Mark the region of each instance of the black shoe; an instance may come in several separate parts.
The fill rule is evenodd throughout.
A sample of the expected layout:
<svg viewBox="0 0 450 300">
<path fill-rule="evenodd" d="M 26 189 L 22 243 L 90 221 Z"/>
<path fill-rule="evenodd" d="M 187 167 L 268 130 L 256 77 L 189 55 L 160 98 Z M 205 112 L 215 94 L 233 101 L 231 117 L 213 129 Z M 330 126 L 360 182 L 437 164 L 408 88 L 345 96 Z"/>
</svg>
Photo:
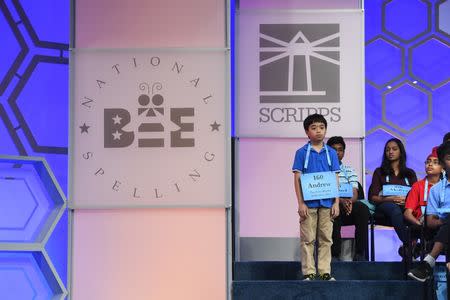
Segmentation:
<svg viewBox="0 0 450 300">
<path fill-rule="evenodd" d="M 432 268 L 426 261 L 423 261 L 419 263 L 419 265 L 415 268 L 411 269 L 409 273 L 408 274 L 409 277 L 415 280 L 422 282 L 424 282 L 431 277 L 433 273 L 433 269 Z"/>
<path fill-rule="evenodd" d="M 319 274 L 319 278 L 320 280 L 329 281 L 335 281 L 335 277 L 334 279 L 329 273 L 325 273 L 320 275 Z"/>
<path fill-rule="evenodd" d="M 308 275 L 304 275 L 303 278 L 304 281 L 311 281 L 316 279 L 316 275 L 314 274 L 306 274 Z"/>
</svg>

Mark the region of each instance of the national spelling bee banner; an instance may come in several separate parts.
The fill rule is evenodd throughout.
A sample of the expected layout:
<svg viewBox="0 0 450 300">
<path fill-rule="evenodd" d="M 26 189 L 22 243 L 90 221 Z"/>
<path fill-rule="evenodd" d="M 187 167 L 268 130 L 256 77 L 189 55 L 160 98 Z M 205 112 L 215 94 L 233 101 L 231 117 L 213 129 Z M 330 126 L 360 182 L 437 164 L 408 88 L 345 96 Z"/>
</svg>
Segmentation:
<svg viewBox="0 0 450 300">
<path fill-rule="evenodd" d="M 237 64 L 238 71 L 237 96 L 237 125 L 238 135 L 242 137 L 295 137 L 304 136 L 303 121 L 310 114 L 319 113 L 325 116 L 329 123 L 328 136 L 339 135 L 346 137 L 360 137 L 364 136 L 363 51 L 363 11 L 254 11 L 239 11 L 238 21 Z"/>
<path fill-rule="evenodd" d="M 223 207 L 227 202 L 227 186 L 229 175 L 227 168 L 228 153 L 226 144 L 228 128 L 228 107 L 226 94 L 227 52 L 223 50 L 200 51 L 178 50 L 165 51 L 151 50 L 77 50 L 72 52 L 71 139 L 71 169 L 70 202 L 72 207 L 172 206 L 212 206 Z"/>
</svg>

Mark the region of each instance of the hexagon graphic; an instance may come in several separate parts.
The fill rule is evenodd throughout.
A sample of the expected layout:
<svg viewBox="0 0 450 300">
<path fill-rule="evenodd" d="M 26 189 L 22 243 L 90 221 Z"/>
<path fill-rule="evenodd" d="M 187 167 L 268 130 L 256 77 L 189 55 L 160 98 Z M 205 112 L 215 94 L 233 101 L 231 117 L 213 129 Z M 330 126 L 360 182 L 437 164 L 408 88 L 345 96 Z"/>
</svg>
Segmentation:
<svg viewBox="0 0 450 300">
<path fill-rule="evenodd" d="M 2 54 L 0 57 L 0 95 L 2 95 L 13 78 L 24 59 L 28 51 L 28 48 L 23 37 L 17 27 L 13 18 L 4 1 L 0 1 L 0 27 L 2 30 Z"/>
<path fill-rule="evenodd" d="M 0 223 L 0 242 L 7 243 L 42 243 L 49 235 L 64 211 L 66 204 L 65 197 L 55 179 L 44 159 L 34 158 L 23 158 L 8 156 L 0 156 L 0 199 L 1 203 L 0 208 L 5 209 L 9 214 L 1 214 L 5 217 Z"/>
<path fill-rule="evenodd" d="M 53 1 L 49 0 L 37 1 L 29 1 L 11 0 L 19 16 L 34 44 L 38 47 L 59 49 L 62 50 L 68 50 L 68 46 L 70 30 L 69 26 L 70 14 L 70 2 L 66 1 Z"/>
<path fill-rule="evenodd" d="M 34 299 L 38 300 L 51 299 L 62 299 L 66 296 L 67 292 L 64 287 L 59 286 L 57 277 L 50 271 L 51 267 L 45 257 L 45 253 L 24 251 L 18 252 L 9 251 L 7 252 L 0 252 L 0 293 L 3 299 Z"/>
<path fill-rule="evenodd" d="M 0 219 L 0 230 L 25 230 L 38 206 L 38 203 L 32 190 L 29 185 L 29 182 L 23 178 L 0 177 L 0 191 L 1 189 L 0 210 L 4 217 Z"/>
<path fill-rule="evenodd" d="M 424 89 L 406 80 L 382 95 L 382 116 L 384 122 L 403 133 L 408 134 L 428 124 L 432 119 L 432 94 Z"/>
<path fill-rule="evenodd" d="M 436 18 L 436 30 L 442 34 L 450 38 L 450 23 L 444 21 L 450 19 L 450 2 L 447 0 L 440 0 L 435 4 Z"/>
<path fill-rule="evenodd" d="M 432 8 L 431 3 L 425 0 L 390 0 L 383 3 L 382 20 L 382 30 L 387 34 L 403 42 L 407 43 L 428 33 L 431 29 L 431 18 Z"/>
<path fill-rule="evenodd" d="M 367 82 L 380 89 L 387 85 L 388 85 L 395 81 L 400 79 L 404 74 L 405 70 L 404 63 L 404 49 L 399 45 L 387 40 L 381 36 L 378 36 L 367 43 L 365 49 L 366 78 Z"/>
<path fill-rule="evenodd" d="M 435 89 L 445 84 L 450 81 L 450 45 L 444 40 L 436 36 L 431 36 L 431 37 L 418 43 L 408 50 L 408 58 L 410 76 L 420 81 L 431 88 Z"/>
<path fill-rule="evenodd" d="M 33 58 L 16 87 L 13 91 L 8 101 L 29 143 L 35 152 L 42 153 L 67 154 L 68 110 L 67 94 L 68 86 L 68 59 L 61 57 L 53 57 L 37 55 Z M 54 85 L 54 77 L 63 78 L 67 78 L 62 85 Z M 49 108 L 42 111 L 41 106 Z"/>
</svg>

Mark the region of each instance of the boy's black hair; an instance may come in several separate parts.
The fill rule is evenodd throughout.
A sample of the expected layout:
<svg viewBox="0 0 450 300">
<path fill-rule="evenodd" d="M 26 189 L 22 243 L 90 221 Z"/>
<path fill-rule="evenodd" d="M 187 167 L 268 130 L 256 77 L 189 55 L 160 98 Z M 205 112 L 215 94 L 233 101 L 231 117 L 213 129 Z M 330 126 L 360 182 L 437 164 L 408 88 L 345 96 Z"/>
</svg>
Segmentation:
<svg viewBox="0 0 450 300">
<path fill-rule="evenodd" d="M 450 140 L 450 132 L 448 132 L 444 135 L 442 143 L 444 143 Z"/>
<path fill-rule="evenodd" d="M 438 147 L 437 152 L 439 162 L 443 165 L 443 168 L 445 165 L 445 156 L 450 154 L 450 141 L 446 141 Z"/>
<path fill-rule="evenodd" d="M 324 127 L 327 128 L 327 122 L 323 115 L 319 114 L 314 114 L 310 115 L 304 120 L 303 124 L 305 132 L 306 131 L 308 130 L 310 125 L 314 123 L 322 123 L 326 126 Z"/>
<path fill-rule="evenodd" d="M 331 147 L 333 145 L 340 144 L 342 145 L 344 150 L 346 149 L 346 145 L 344 140 L 342 136 L 332 136 L 334 137 L 330 137 L 327 142 L 327 145 Z"/>
<path fill-rule="evenodd" d="M 396 143 L 399 148 L 400 152 L 399 167 L 399 174 L 401 177 L 405 177 L 410 178 L 412 177 L 411 171 L 407 168 L 406 163 L 407 157 L 405 148 L 402 142 L 397 138 L 391 138 L 386 142 L 384 147 L 383 150 L 383 155 L 381 167 L 381 172 L 383 176 L 390 175 L 394 175 L 394 172 L 391 166 L 391 163 L 388 158 L 386 154 L 386 148 L 388 144 L 388 143 L 393 142 L 392 141 Z"/>
</svg>

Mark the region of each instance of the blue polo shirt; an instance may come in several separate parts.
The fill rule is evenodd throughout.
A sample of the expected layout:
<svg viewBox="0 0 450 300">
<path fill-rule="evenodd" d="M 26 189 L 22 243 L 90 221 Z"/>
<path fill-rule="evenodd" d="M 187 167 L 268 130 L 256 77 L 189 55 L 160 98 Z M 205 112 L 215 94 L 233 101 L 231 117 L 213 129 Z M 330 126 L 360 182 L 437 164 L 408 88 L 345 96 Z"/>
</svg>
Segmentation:
<svg viewBox="0 0 450 300">
<path fill-rule="evenodd" d="M 307 169 L 304 168 L 308 145 L 308 143 L 296 151 L 296 152 L 292 169 L 293 172 L 307 173 L 324 172 L 329 171 L 336 172 L 340 172 L 340 167 L 339 162 L 336 151 L 330 147 L 325 144 L 318 153 L 314 148 L 311 147 L 310 155 Z M 305 201 L 305 204 L 310 208 L 326 207 L 328 208 L 332 206 L 334 199 L 330 197 L 329 199 L 325 199 Z M 331 162 L 331 166 L 329 166 L 326 152 L 325 147 L 327 147 L 329 154 Z"/>
<path fill-rule="evenodd" d="M 426 215 L 437 215 L 441 219 L 445 219 L 446 215 L 438 212 L 438 209 L 441 208 L 450 209 L 450 183 L 447 179 L 441 180 L 430 189 L 428 201 Z M 446 199 L 441 199 L 442 195 L 442 190 L 444 187 L 444 198 Z"/>
</svg>

